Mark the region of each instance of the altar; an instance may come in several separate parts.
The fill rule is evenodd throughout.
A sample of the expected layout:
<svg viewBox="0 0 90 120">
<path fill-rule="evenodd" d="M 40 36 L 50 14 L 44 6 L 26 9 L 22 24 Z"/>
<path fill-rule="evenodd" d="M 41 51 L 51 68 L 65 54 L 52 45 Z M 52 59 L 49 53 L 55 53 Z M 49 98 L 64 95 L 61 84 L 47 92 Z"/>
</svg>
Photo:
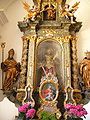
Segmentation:
<svg viewBox="0 0 90 120">
<path fill-rule="evenodd" d="M 77 50 L 76 46 L 77 42 L 77 38 L 76 33 L 80 31 L 81 25 L 82 27 L 81 22 L 77 22 L 73 14 L 73 19 L 72 21 L 72 16 L 70 17 L 66 12 L 66 16 L 61 9 L 65 10 L 65 8 L 66 2 L 62 0 L 63 1 L 47 0 L 41 0 L 43 1 L 38 1 L 34 2 L 37 7 L 32 9 L 35 12 L 31 12 L 33 11 L 28 12 L 28 8 L 29 7 L 25 8 L 27 5 L 28 7 L 27 3 L 23 3 L 25 9 L 28 13 L 28 18 L 24 19 L 24 21 L 20 21 L 19 20 L 18 25 L 20 29 L 23 34 L 22 38 L 23 42 L 22 61 L 21 69 L 20 82 L 18 96 L 23 90 L 24 92 L 25 86 L 26 86 L 30 85 L 33 89 L 33 97 L 35 101 L 35 105 L 37 110 L 37 115 L 40 119 L 40 112 L 46 110 L 56 114 L 56 112 L 58 113 L 57 118 L 61 116 L 65 112 L 64 107 L 65 99 L 65 89 L 69 87 L 72 93 L 72 88 L 77 91 L 79 91 L 78 79 L 77 64 Z M 73 6 L 76 8 L 79 4 L 80 3 L 77 3 Z M 73 97 L 71 96 L 71 100 L 69 101 L 73 101 Z"/>
<path fill-rule="evenodd" d="M 24 9 L 27 11 L 27 17 L 23 19 L 23 21 L 18 21 L 18 26 L 21 32 L 23 32 L 22 40 L 23 44 L 22 53 L 21 70 L 20 75 L 19 84 L 16 91 L 16 98 L 19 104 L 23 103 L 22 104 L 30 102 L 32 106 L 30 107 L 34 107 L 36 111 L 36 115 L 35 118 L 38 119 L 42 119 L 42 114 L 46 112 L 51 112 L 49 113 L 55 115 L 56 119 L 60 119 L 60 120 L 64 119 L 64 114 L 65 112 L 64 105 L 68 103 L 76 104 L 76 102 L 73 98 L 73 92 L 78 93 L 80 93 L 78 77 L 77 51 L 77 31 L 78 33 L 82 25 L 82 23 L 81 22 L 77 22 L 73 12 L 72 13 L 69 9 L 69 5 L 66 4 L 66 0 L 33 0 L 34 4 L 34 5 L 30 10 L 29 6 L 30 7 L 27 2 L 23 2 Z M 71 10 L 75 12 L 78 8 L 79 2 L 77 2 L 73 5 Z"/>
</svg>

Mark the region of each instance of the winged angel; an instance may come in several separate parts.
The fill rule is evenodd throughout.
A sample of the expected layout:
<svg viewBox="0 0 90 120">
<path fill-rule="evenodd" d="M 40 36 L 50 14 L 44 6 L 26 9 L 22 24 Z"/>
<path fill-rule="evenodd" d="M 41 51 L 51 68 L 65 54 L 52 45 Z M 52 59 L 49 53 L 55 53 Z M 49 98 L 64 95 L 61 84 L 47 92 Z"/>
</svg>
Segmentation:
<svg viewBox="0 0 90 120">
<path fill-rule="evenodd" d="M 80 2 L 76 2 L 71 8 L 70 5 L 66 4 L 64 6 L 60 6 L 60 8 L 61 16 L 64 17 L 64 15 L 66 19 L 67 17 L 70 21 L 71 19 L 71 23 L 76 22 L 75 20 L 76 18 L 74 16 L 75 11 L 78 9 L 78 6 Z"/>
<path fill-rule="evenodd" d="M 26 2 L 22 2 L 25 10 L 28 12 L 28 17 L 31 21 L 35 21 L 35 20 L 37 16 L 40 12 L 39 8 L 38 7 L 34 5 L 34 7 L 33 5 L 31 9 L 31 6 Z"/>
</svg>

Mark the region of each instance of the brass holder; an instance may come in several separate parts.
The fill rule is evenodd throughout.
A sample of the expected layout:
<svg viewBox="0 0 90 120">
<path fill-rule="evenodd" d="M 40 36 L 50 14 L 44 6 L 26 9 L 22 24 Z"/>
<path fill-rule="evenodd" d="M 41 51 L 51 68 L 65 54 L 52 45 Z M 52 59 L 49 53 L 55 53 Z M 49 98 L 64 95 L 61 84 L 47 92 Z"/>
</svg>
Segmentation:
<svg viewBox="0 0 90 120">
<path fill-rule="evenodd" d="M 5 45 L 6 43 L 4 41 L 2 44 L 1 42 L 2 54 L 2 63 L 4 60 L 4 51 Z M 3 91 L 3 86 L 4 76 L 4 72 L 2 70 L 2 88 L 1 88 Z"/>
</svg>

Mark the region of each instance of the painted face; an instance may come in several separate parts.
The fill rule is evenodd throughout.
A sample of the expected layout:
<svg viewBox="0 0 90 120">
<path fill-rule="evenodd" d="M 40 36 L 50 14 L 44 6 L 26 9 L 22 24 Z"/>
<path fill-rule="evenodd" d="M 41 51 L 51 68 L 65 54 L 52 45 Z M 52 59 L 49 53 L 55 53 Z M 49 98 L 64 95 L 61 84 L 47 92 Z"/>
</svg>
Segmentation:
<svg viewBox="0 0 90 120">
<path fill-rule="evenodd" d="M 14 50 L 12 48 L 8 53 L 10 58 L 13 58 L 14 54 Z"/>
</svg>

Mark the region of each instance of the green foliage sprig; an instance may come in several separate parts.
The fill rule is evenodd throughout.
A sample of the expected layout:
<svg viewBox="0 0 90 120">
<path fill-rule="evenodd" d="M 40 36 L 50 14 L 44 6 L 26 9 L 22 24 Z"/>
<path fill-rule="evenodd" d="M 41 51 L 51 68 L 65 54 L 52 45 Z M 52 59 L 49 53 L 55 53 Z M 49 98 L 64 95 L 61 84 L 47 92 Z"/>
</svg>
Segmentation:
<svg viewBox="0 0 90 120">
<path fill-rule="evenodd" d="M 41 113 L 41 120 L 57 120 L 55 116 L 56 115 L 46 111 L 44 111 L 42 112 Z"/>
</svg>

